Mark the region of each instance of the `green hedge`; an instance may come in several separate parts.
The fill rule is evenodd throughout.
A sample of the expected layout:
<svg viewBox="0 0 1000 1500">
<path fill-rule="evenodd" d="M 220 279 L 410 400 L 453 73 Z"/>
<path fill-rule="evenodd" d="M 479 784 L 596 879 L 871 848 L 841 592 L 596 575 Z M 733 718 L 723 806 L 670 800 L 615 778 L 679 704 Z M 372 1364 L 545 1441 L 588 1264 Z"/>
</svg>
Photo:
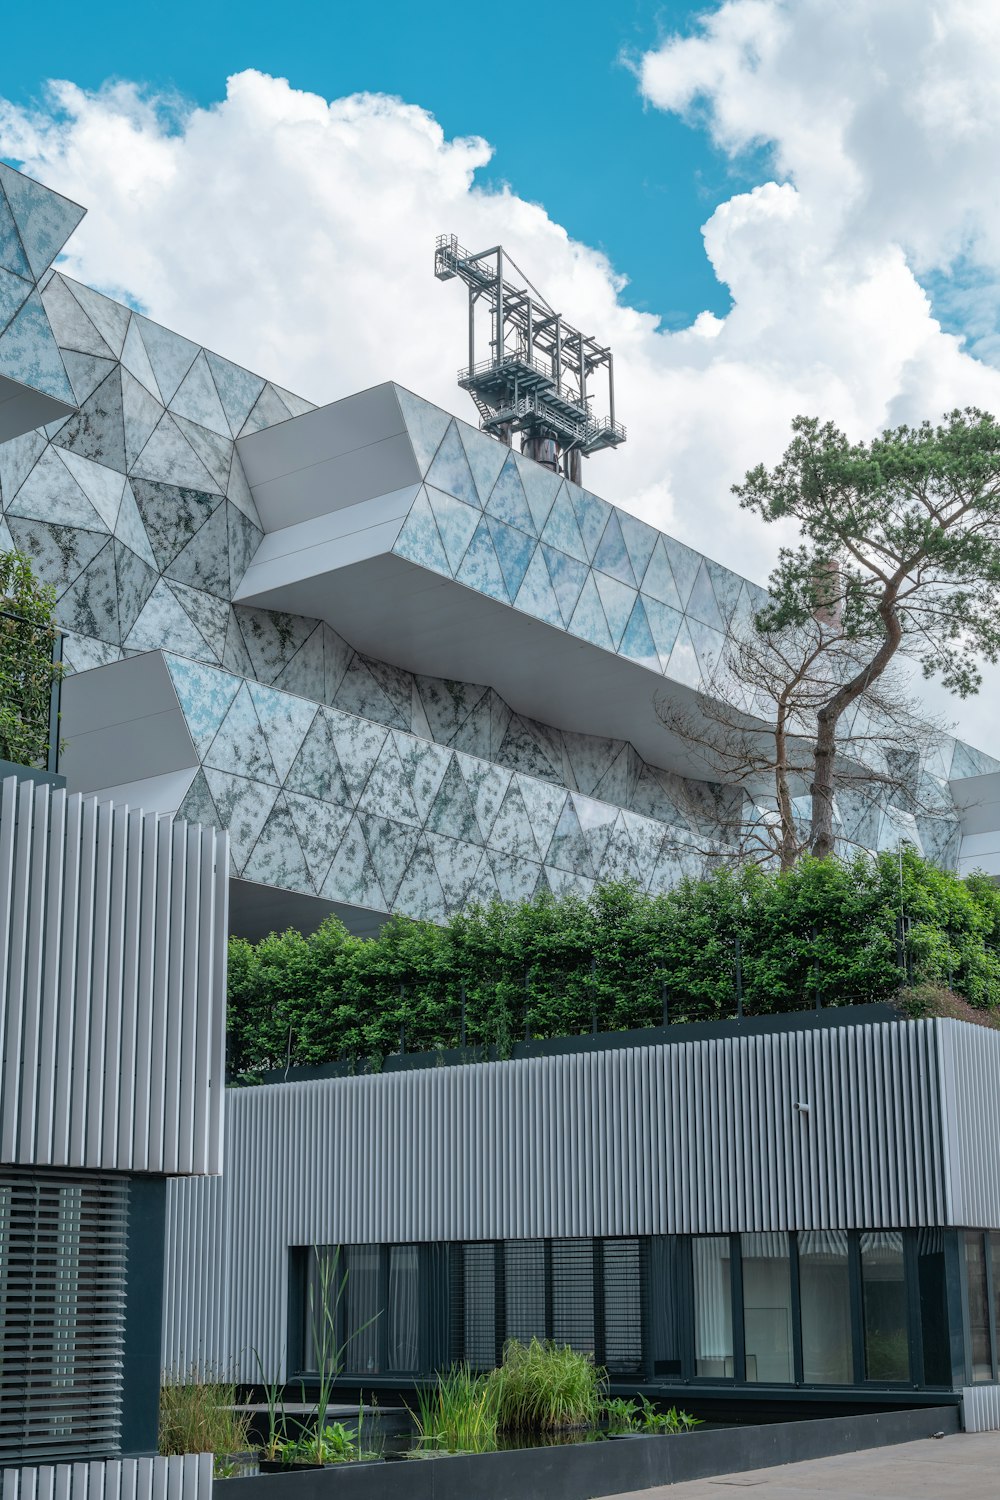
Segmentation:
<svg viewBox="0 0 1000 1500">
<path fill-rule="evenodd" d="M 767 874 L 751 867 L 684 882 L 664 895 L 648 896 L 625 884 L 600 887 L 591 895 L 470 909 L 443 926 L 395 917 L 374 940 L 355 938 L 333 917 L 308 938 L 292 930 L 254 945 L 233 938 L 229 952 L 230 1072 L 249 1075 L 271 1067 L 351 1058 L 370 1065 L 399 1048 L 401 1026 L 407 1052 L 458 1045 L 465 987 L 467 1042 L 473 1046 L 496 1045 L 503 1054 L 525 1034 L 538 1038 L 657 1025 L 661 1022 L 664 984 L 672 1021 L 726 1018 L 735 1014 L 735 938 L 740 937 L 744 1011 L 751 1015 L 813 1007 L 818 984 L 824 1006 L 893 1000 L 901 984 L 896 921 L 902 909 L 908 921 L 904 955 L 910 980 L 946 984 L 977 1008 L 1000 1004 L 1000 891 L 983 875 L 961 880 L 909 853 L 869 861 L 805 860 L 786 875 Z"/>
</svg>

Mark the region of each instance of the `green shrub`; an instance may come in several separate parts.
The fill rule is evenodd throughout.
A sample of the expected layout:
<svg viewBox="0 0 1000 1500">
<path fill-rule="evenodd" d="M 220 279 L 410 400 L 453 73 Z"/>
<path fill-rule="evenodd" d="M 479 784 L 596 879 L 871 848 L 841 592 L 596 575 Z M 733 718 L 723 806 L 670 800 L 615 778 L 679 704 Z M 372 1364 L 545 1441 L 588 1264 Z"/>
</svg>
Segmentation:
<svg viewBox="0 0 1000 1500">
<path fill-rule="evenodd" d="M 61 667 L 53 665 L 55 589 L 36 580 L 30 562 L 18 552 L 0 552 L 0 758 L 26 766 L 46 766 L 50 729 L 50 698 L 53 679 L 61 674 Z"/>
<path fill-rule="evenodd" d="M 592 1357 L 572 1349 L 533 1338 L 527 1345 L 511 1339 L 506 1345 L 501 1366 L 487 1375 L 487 1386 L 495 1399 L 497 1424 L 500 1431 L 541 1432 L 562 1428 L 596 1424 L 600 1415 L 606 1380 L 605 1372 L 595 1367 Z"/>
</svg>

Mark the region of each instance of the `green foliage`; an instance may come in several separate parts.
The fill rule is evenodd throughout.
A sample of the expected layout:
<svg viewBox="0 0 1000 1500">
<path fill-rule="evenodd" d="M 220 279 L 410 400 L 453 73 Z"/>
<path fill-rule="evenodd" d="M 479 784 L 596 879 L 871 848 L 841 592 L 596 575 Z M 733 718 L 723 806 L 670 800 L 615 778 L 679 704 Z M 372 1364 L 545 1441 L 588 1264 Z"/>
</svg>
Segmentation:
<svg viewBox="0 0 1000 1500">
<path fill-rule="evenodd" d="M 236 938 L 230 942 L 229 1011 L 231 1066 L 246 1077 L 285 1064 L 315 1064 L 346 1057 L 363 1066 L 398 1050 L 401 1026 L 408 1052 L 458 1046 L 461 1033 L 461 994 L 466 993 L 466 1043 L 473 1048 L 496 1047 L 503 1056 L 525 1034 L 538 1038 L 649 1027 L 662 1020 L 662 987 L 666 983 L 671 1021 L 695 1021 L 731 1017 L 735 1011 L 735 938 L 740 936 L 744 1009 L 748 1016 L 813 1007 L 818 987 L 824 1006 L 893 1001 L 900 985 L 895 928 L 901 910 L 908 920 L 907 958 L 913 981 L 944 984 L 975 1008 L 1000 1005 L 1000 891 L 984 876 L 959 879 L 906 851 L 901 864 L 895 854 L 851 861 L 805 859 L 783 875 L 749 867 L 684 882 L 665 894 L 650 897 L 627 885 L 604 885 L 591 895 L 471 908 L 442 926 L 395 917 L 376 939 L 355 938 L 333 917 L 308 938 L 291 931 L 252 945 Z"/>
<path fill-rule="evenodd" d="M 478 1453 L 496 1450 L 498 1427 L 497 1391 L 487 1375 L 474 1375 L 466 1365 L 457 1365 L 438 1377 L 434 1385 L 418 1387 L 416 1391 L 417 1408 L 413 1416 L 421 1448 L 452 1453 Z"/>
<path fill-rule="evenodd" d="M 511 1339 L 506 1345 L 501 1366 L 487 1375 L 486 1384 L 494 1399 L 497 1425 L 499 1431 L 529 1433 L 595 1424 L 599 1416 L 606 1382 L 606 1372 L 595 1367 L 592 1357 L 571 1348 L 533 1338 L 527 1345 Z"/>
<path fill-rule="evenodd" d="M 203 1382 L 193 1368 L 184 1382 L 163 1384 L 160 1394 L 159 1453 L 165 1456 L 210 1452 L 217 1455 L 243 1453 L 251 1449 L 247 1418 L 233 1409 L 237 1401 L 236 1386 L 231 1382 Z"/>
<path fill-rule="evenodd" d="M 279 1461 L 288 1466 L 345 1463 L 379 1456 L 378 1452 L 362 1448 L 360 1429 L 353 1431 L 340 1422 L 334 1422 L 303 1431 L 297 1438 L 280 1440 L 276 1445 L 276 1453 Z"/>
<path fill-rule="evenodd" d="M 0 758 L 27 766 L 44 766 L 48 755 L 51 685 L 62 669 L 52 663 L 52 648 L 56 632 L 54 624 L 55 589 L 37 580 L 28 559 L 15 552 L 0 552 Z"/>
<path fill-rule="evenodd" d="M 607 1431 L 612 1435 L 633 1432 L 642 1432 L 652 1434 L 674 1434 L 691 1430 L 702 1424 L 701 1420 L 686 1412 L 674 1407 L 661 1411 L 643 1395 L 637 1399 L 609 1398 L 603 1402 L 602 1409 Z"/>
</svg>

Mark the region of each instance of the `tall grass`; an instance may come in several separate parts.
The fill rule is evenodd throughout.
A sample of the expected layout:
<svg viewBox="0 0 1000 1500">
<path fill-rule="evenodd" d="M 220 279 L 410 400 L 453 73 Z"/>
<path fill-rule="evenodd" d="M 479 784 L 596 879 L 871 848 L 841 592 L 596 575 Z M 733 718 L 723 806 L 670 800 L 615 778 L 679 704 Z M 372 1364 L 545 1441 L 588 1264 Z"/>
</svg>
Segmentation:
<svg viewBox="0 0 1000 1500">
<path fill-rule="evenodd" d="M 199 1379 L 197 1370 L 192 1369 L 185 1382 L 161 1385 L 160 1409 L 159 1452 L 165 1456 L 210 1452 L 220 1454 L 247 1452 L 251 1447 L 247 1417 L 233 1409 L 237 1400 L 236 1385 L 229 1382 L 204 1382 Z"/>
<path fill-rule="evenodd" d="M 488 1375 L 474 1375 L 466 1365 L 458 1365 L 437 1379 L 433 1386 L 418 1387 L 416 1393 L 417 1408 L 413 1415 L 420 1444 L 429 1449 L 442 1449 L 450 1453 L 462 1452 L 481 1453 L 496 1449 L 498 1428 L 496 1394 Z"/>
<path fill-rule="evenodd" d="M 512 1339 L 505 1345 L 502 1365 L 485 1378 L 495 1401 L 498 1430 L 534 1432 L 595 1424 L 600 1417 L 607 1375 L 596 1367 L 590 1355 L 533 1338 L 527 1345 Z"/>
</svg>

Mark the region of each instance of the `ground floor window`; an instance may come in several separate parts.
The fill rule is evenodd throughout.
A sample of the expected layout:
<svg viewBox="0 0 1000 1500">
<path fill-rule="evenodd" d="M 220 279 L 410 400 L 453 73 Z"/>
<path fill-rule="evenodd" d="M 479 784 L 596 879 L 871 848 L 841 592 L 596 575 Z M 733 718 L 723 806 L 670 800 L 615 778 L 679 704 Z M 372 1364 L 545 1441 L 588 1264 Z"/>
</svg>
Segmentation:
<svg viewBox="0 0 1000 1500">
<path fill-rule="evenodd" d="M 332 1349 L 339 1369 L 361 1377 L 427 1374 L 458 1362 L 485 1371 L 499 1363 L 507 1340 L 549 1339 L 589 1354 L 615 1378 L 771 1387 L 952 1386 L 952 1359 L 962 1325 L 961 1278 L 965 1275 L 968 1342 L 973 1379 L 991 1378 L 1000 1303 L 1000 1237 L 923 1228 L 919 1230 L 821 1230 L 688 1236 L 526 1239 L 438 1244 L 355 1245 L 297 1250 L 292 1280 L 300 1300 L 300 1355 L 291 1365 L 305 1373 L 318 1370 Z"/>
</svg>

